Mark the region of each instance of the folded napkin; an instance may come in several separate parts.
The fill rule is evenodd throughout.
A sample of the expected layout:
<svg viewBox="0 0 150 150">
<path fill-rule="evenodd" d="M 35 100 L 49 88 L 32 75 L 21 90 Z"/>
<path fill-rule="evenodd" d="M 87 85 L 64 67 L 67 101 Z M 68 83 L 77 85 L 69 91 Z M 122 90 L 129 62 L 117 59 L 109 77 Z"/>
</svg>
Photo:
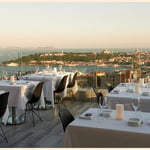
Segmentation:
<svg viewBox="0 0 150 150">
<path fill-rule="evenodd" d="M 57 72 L 53 72 L 53 76 L 57 76 Z"/>
<path fill-rule="evenodd" d="M 104 117 L 106 118 L 108 118 L 112 117 L 112 110 L 105 110 L 99 115 Z"/>
<path fill-rule="evenodd" d="M 150 83 L 146 84 L 147 86 L 147 88 L 150 88 Z"/>
<path fill-rule="evenodd" d="M 129 118 L 128 123 L 129 126 L 133 126 L 137 127 L 141 125 L 142 123 L 143 125 L 143 120 L 142 120 L 138 118 Z"/>
<path fill-rule="evenodd" d="M 91 120 L 93 119 L 94 115 L 93 113 L 83 113 L 85 114 L 81 114 L 79 117 L 80 119 L 84 119 Z"/>
<path fill-rule="evenodd" d="M 128 86 L 124 83 L 120 83 L 120 85 L 118 86 L 123 87 L 124 87 Z"/>
<path fill-rule="evenodd" d="M 134 93 L 134 89 L 127 89 L 127 92 L 132 93 Z"/>
<path fill-rule="evenodd" d="M 14 82 L 10 82 L 10 85 L 16 85 L 18 83 Z"/>
<path fill-rule="evenodd" d="M 16 83 L 19 84 L 25 84 L 29 83 L 29 81 L 23 80 L 17 80 Z"/>
<path fill-rule="evenodd" d="M 143 91 L 142 96 L 150 96 L 150 92 L 144 92 Z"/>
<path fill-rule="evenodd" d="M 114 94 L 119 94 L 120 92 L 120 90 L 112 90 L 111 93 Z"/>
</svg>

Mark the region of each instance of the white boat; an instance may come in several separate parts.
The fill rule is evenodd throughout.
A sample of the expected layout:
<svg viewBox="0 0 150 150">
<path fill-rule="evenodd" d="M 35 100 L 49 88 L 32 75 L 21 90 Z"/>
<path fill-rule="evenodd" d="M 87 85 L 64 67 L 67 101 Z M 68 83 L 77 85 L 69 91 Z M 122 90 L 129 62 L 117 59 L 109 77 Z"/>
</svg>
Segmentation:
<svg viewBox="0 0 150 150">
<path fill-rule="evenodd" d="M 77 64 L 66 64 L 66 66 L 77 66 Z"/>
<path fill-rule="evenodd" d="M 8 66 L 18 66 L 18 64 L 16 63 L 11 62 L 11 63 L 5 65 Z"/>
<path fill-rule="evenodd" d="M 103 63 L 98 65 L 100 67 L 106 67 L 108 65 Z"/>
</svg>

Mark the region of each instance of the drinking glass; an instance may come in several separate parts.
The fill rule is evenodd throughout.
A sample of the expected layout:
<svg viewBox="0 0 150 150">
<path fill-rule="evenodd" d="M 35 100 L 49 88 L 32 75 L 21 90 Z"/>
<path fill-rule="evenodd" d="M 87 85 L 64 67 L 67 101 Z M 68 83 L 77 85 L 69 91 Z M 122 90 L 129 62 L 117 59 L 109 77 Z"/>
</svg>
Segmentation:
<svg viewBox="0 0 150 150">
<path fill-rule="evenodd" d="M 46 70 L 49 71 L 50 66 L 48 65 L 46 65 Z"/>
<path fill-rule="evenodd" d="M 52 70 L 52 66 L 49 65 L 49 67 L 48 71 L 51 72 Z"/>
<path fill-rule="evenodd" d="M 99 106 L 101 110 L 102 121 L 103 119 L 104 121 L 104 113 L 103 115 L 104 109 L 106 109 L 108 105 L 107 104 L 107 96 L 104 96 L 102 100 L 102 97 L 99 97 Z M 101 101 L 102 101 L 102 102 L 101 103 Z"/>
<path fill-rule="evenodd" d="M 99 106 L 101 109 L 106 109 L 107 108 L 107 96 L 105 96 L 103 97 L 103 102 L 101 103 L 101 99 L 100 99 L 100 101 L 99 101 Z M 101 97 L 100 98 L 101 98 Z"/>
<path fill-rule="evenodd" d="M 59 65 L 58 68 L 58 69 L 61 73 L 62 69 L 62 65 Z"/>
<path fill-rule="evenodd" d="M 137 111 L 140 106 L 140 96 L 139 95 L 137 96 L 133 96 L 133 99 L 131 105 L 135 113 L 136 118 L 137 116 Z"/>
<path fill-rule="evenodd" d="M 38 65 L 36 68 L 35 66 L 35 73 L 38 73 L 39 69 Z"/>
<path fill-rule="evenodd" d="M 9 76 L 7 72 L 5 72 L 7 71 L 3 72 L 3 78 L 4 80 L 8 80 L 9 78 Z"/>
</svg>

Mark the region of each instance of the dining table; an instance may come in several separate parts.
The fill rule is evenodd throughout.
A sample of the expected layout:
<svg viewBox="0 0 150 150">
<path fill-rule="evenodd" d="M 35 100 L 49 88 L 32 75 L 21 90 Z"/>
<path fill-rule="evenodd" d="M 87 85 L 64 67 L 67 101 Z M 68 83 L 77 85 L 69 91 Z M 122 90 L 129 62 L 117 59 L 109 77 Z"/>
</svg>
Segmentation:
<svg viewBox="0 0 150 150">
<path fill-rule="evenodd" d="M 31 97 L 34 87 L 40 82 L 34 81 L 17 80 L 13 82 L 12 82 L 9 80 L 0 80 L 0 90 L 4 91 L 9 92 L 8 103 L 8 108 L 9 108 L 6 114 L 5 115 L 5 119 L 3 120 L 5 123 L 6 124 L 12 124 L 14 125 L 19 124 L 24 122 L 24 115 L 26 107 L 26 104 L 29 99 L 29 94 Z M 39 104 L 41 107 L 45 107 L 45 103 L 43 93 L 42 91 L 41 97 L 39 103 Z"/>
<path fill-rule="evenodd" d="M 44 96 L 47 101 L 51 102 L 51 106 L 54 108 L 55 107 L 54 96 L 54 90 L 58 87 L 59 83 L 64 76 L 67 75 L 68 75 L 66 86 L 65 90 L 62 93 L 62 97 L 65 97 L 67 94 L 67 86 L 69 82 L 70 78 L 72 78 L 74 74 L 74 72 L 63 72 L 61 71 L 49 72 L 45 70 L 44 71 L 36 72 L 38 73 L 29 74 L 22 76 L 20 76 L 20 79 L 31 81 L 43 81 L 44 83 L 43 88 L 43 92 Z"/>
<path fill-rule="evenodd" d="M 131 83 L 121 83 L 116 86 L 112 91 L 108 93 L 107 97 L 108 101 L 108 104 L 109 108 L 114 109 L 115 109 L 116 104 L 121 103 L 122 105 L 123 103 L 126 110 L 132 110 L 132 105 L 131 105 L 134 99 L 138 98 L 140 99 L 140 103 L 139 110 L 142 111 L 146 112 L 150 112 L 150 83 L 144 83 L 143 85 L 139 85 L 139 83 L 129 82 Z"/>
<path fill-rule="evenodd" d="M 105 109 L 102 111 L 97 108 L 89 108 L 80 115 L 76 117 L 74 121 L 73 121 L 68 125 L 64 134 L 63 143 L 63 147 L 66 148 L 93 148 L 91 147 L 98 148 L 146 148 L 150 147 L 150 113 L 146 112 L 140 112 L 139 117 L 140 118 L 136 118 L 134 112 L 125 110 L 124 115 L 122 119 L 118 119 L 116 113 L 117 115 L 116 110 L 112 109 Z M 104 119 L 103 119 L 101 114 L 105 115 Z"/>
</svg>

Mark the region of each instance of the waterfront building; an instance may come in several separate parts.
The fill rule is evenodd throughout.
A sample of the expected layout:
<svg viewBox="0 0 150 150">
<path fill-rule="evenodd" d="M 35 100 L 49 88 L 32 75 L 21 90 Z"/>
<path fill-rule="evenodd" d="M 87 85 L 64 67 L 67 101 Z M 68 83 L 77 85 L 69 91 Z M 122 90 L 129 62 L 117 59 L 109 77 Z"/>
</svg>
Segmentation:
<svg viewBox="0 0 150 150">
<path fill-rule="evenodd" d="M 106 88 L 107 84 L 109 84 L 113 86 L 114 87 L 118 85 L 119 83 L 124 82 L 129 82 L 131 80 L 131 76 L 132 72 L 131 70 L 127 70 L 123 71 L 125 70 L 121 71 L 123 70 L 117 70 L 119 71 L 111 72 L 106 72 L 98 74 L 97 73 L 97 77 L 96 84 L 97 82 L 97 87 L 102 88 Z"/>
<path fill-rule="evenodd" d="M 111 54 L 111 51 L 107 49 L 102 52 L 106 54 Z"/>
</svg>

